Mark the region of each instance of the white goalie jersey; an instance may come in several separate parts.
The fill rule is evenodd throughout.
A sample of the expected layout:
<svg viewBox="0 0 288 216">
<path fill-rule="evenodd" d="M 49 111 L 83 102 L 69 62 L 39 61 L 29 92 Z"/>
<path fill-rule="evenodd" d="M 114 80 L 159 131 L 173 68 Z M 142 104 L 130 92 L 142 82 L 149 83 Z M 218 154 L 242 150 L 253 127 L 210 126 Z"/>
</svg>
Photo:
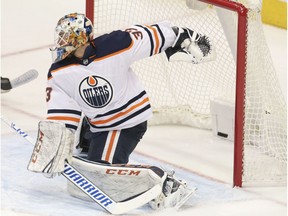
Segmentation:
<svg viewBox="0 0 288 216">
<path fill-rule="evenodd" d="M 76 130 L 80 121 L 82 111 L 88 118 L 92 132 L 112 130 L 117 130 L 132 127 L 148 119 L 152 114 L 148 96 L 139 80 L 130 67 L 133 62 L 162 52 L 172 45 L 175 40 L 176 36 L 169 22 L 165 21 L 154 25 L 135 25 L 123 31 L 119 30 L 95 38 L 87 48 L 82 59 L 77 58 L 73 56 L 67 58 L 62 61 L 52 64 L 48 74 L 47 98 L 48 110 L 48 119 L 61 121 L 65 123 L 67 127 Z"/>
</svg>

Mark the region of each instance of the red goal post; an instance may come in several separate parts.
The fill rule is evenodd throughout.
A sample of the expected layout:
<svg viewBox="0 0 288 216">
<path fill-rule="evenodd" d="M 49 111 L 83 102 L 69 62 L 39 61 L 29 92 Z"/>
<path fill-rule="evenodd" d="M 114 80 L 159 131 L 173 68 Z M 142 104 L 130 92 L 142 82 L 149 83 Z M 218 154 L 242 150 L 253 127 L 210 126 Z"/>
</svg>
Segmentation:
<svg viewBox="0 0 288 216">
<path fill-rule="evenodd" d="M 235 60 L 236 64 L 235 68 L 236 72 L 235 95 L 235 123 L 234 130 L 235 128 L 234 137 L 234 163 L 233 186 L 237 186 L 242 187 L 244 172 L 246 169 L 244 166 L 244 159 L 245 128 L 245 119 L 248 123 L 248 117 L 245 117 L 245 112 L 247 100 L 245 98 L 247 94 L 246 90 L 247 86 L 246 77 L 248 68 L 247 63 L 248 26 L 249 24 L 248 19 L 249 15 L 248 12 L 251 8 L 248 8 L 242 4 L 237 2 L 226 0 L 199 0 L 202 2 L 221 8 L 227 9 L 229 11 L 234 11 L 237 15 L 237 40 L 237 50 Z M 97 5 L 94 3 L 99 0 L 86 0 L 86 14 L 88 18 L 95 22 L 96 17 L 94 17 L 95 13 L 95 6 L 96 8 L 101 4 Z M 111 3 L 110 7 L 113 8 L 113 1 L 106 0 L 107 5 Z M 130 24 L 127 20 L 127 25 L 135 24 L 133 19 Z M 177 0 L 178 2 L 182 4 L 186 0 Z M 252 142 L 248 140 L 247 142 L 249 146 Z M 162 0 L 163 5 L 168 3 Z M 252 105 L 256 99 L 252 99 Z M 120 10 L 125 10 L 124 6 Z M 280 103 L 282 104 L 282 99 L 280 99 Z M 108 22 L 103 24 L 109 25 Z M 156 1 L 161 3 L 161 0 Z M 269 153 L 262 153 L 265 154 L 271 154 Z M 99 30 L 102 34 L 102 30 Z M 257 116 L 254 113 L 253 116 Z M 260 136 L 262 139 L 262 133 Z M 255 141 L 253 141 L 253 146 Z M 122 26 L 119 26 L 120 29 Z M 139 0 L 137 4 L 140 2 Z M 251 20 L 251 13 L 250 18 Z"/>
</svg>

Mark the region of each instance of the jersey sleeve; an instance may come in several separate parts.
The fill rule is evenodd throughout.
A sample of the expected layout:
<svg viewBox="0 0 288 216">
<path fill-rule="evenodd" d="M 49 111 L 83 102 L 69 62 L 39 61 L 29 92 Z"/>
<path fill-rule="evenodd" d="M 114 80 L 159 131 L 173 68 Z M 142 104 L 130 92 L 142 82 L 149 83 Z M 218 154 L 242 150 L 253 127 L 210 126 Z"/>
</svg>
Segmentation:
<svg viewBox="0 0 288 216">
<path fill-rule="evenodd" d="M 151 56 L 158 54 L 164 51 L 168 48 L 171 47 L 176 38 L 176 35 L 173 30 L 171 24 L 167 21 L 151 25 L 135 25 L 128 28 L 125 31 L 129 33 L 132 40 L 132 47 L 128 52 L 132 61 L 131 63 L 138 60 Z"/>
<path fill-rule="evenodd" d="M 47 119 L 52 120 L 56 120 L 65 123 L 66 127 L 73 130 L 73 132 L 75 132 L 80 122 L 81 116 L 81 110 L 76 102 L 63 91 L 59 85 L 52 81 L 48 81 L 48 84 L 46 89 L 47 113 Z"/>
<path fill-rule="evenodd" d="M 172 46 L 176 38 L 176 35 L 173 30 L 171 24 L 167 21 L 163 21 L 163 22 L 150 25 L 134 25 L 124 30 L 117 30 L 110 33 L 102 35 L 94 39 L 91 43 L 93 47 L 93 54 L 89 55 L 95 55 L 94 60 L 100 60 L 115 56 L 121 56 L 122 60 L 128 64 L 126 65 L 130 65 L 134 62 L 160 53 L 164 51 L 168 48 Z"/>
</svg>

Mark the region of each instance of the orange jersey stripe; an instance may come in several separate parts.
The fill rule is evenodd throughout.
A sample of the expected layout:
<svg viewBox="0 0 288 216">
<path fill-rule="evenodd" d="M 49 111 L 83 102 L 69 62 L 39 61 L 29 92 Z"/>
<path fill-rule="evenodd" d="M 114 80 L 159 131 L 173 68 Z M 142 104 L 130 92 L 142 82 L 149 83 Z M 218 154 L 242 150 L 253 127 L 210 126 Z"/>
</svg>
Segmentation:
<svg viewBox="0 0 288 216">
<path fill-rule="evenodd" d="M 67 117 L 63 116 L 54 116 L 52 117 L 47 117 L 47 119 L 54 120 L 70 121 L 77 122 L 79 123 L 80 122 L 80 118 Z"/>
<path fill-rule="evenodd" d="M 136 104 L 135 105 L 131 107 L 127 110 L 123 112 L 120 112 L 113 116 L 105 120 L 92 121 L 89 123 L 96 124 L 104 124 L 109 122 L 126 114 L 132 111 L 143 104 L 149 101 L 148 97 L 147 97 L 143 99 L 140 103 Z"/>
<path fill-rule="evenodd" d="M 154 54 L 157 54 L 159 49 L 160 44 L 158 35 L 156 29 L 150 26 L 145 26 L 148 28 L 152 30 L 154 35 L 156 44 L 154 52 Z"/>
<path fill-rule="evenodd" d="M 109 158 L 111 153 L 115 138 L 116 134 L 117 131 L 113 131 L 111 137 L 109 144 L 109 145 L 105 159 L 107 161 L 109 161 Z"/>
</svg>

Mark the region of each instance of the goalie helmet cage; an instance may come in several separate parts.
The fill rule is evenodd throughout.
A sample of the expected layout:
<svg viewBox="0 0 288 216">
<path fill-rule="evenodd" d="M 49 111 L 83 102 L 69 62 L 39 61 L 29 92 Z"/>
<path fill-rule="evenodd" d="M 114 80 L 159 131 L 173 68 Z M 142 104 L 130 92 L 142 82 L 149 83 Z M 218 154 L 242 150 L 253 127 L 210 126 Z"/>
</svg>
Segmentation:
<svg viewBox="0 0 288 216">
<path fill-rule="evenodd" d="M 153 109 L 154 117 L 150 123 L 160 124 L 169 123 L 189 125 L 200 128 L 211 129 L 212 125 L 210 106 L 211 99 L 220 98 L 231 101 L 235 101 L 234 150 L 233 186 L 266 185 L 286 185 L 287 167 L 287 144 L 286 103 L 280 87 L 266 42 L 262 27 L 259 2 L 243 1 L 242 3 L 225 0 L 201 0 L 209 6 L 200 10 L 190 9 L 194 0 L 86 0 L 86 15 L 93 21 L 96 35 L 119 29 L 124 29 L 134 24 L 149 24 L 168 19 L 173 25 L 187 27 L 210 37 L 216 50 L 216 60 L 209 62 L 195 65 L 181 62 L 168 62 L 164 54 L 157 55 L 134 63 L 132 67 L 144 84 L 149 95 Z"/>
</svg>

